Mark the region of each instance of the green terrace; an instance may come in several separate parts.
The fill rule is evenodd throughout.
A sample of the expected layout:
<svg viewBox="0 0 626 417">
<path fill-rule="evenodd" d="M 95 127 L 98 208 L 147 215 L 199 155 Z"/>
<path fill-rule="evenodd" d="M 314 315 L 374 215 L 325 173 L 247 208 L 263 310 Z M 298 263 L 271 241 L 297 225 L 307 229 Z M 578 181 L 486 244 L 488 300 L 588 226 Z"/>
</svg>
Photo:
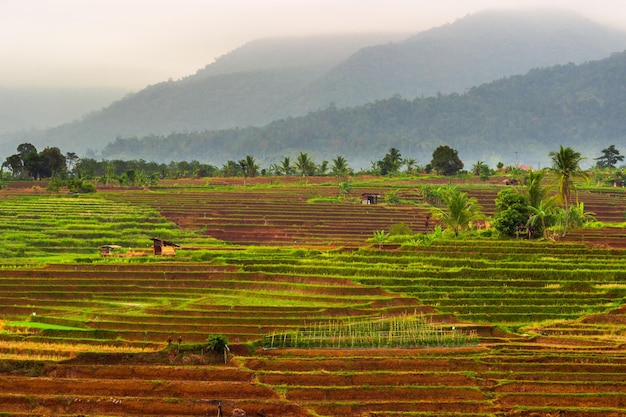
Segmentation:
<svg viewBox="0 0 626 417">
<path fill-rule="evenodd" d="M 98 247 L 107 244 L 114 244 L 126 247 L 147 247 L 151 245 L 149 238 L 156 236 L 168 239 L 176 239 L 182 236 L 180 230 L 172 223 L 150 208 L 112 201 L 99 197 L 46 195 L 42 196 L 9 195 L 0 200 L 0 217 L 1 245 L 0 254 L 6 258 L 18 257 L 29 258 L 59 254 L 91 254 L 98 253 Z"/>
</svg>

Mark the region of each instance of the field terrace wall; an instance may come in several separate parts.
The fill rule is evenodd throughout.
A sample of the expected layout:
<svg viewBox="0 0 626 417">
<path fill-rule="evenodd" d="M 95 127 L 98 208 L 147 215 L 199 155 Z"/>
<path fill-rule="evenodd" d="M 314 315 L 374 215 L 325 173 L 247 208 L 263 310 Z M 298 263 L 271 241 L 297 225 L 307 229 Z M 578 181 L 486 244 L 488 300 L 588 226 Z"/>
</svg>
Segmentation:
<svg viewBox="0 0 626 417">
<path fill-rule="evenodd" d="M 245 361 L 246 366 L 254 371 L 259 381 L 270 386 L 280 387 L 286 398 L 313 410 L 317 415 L 332 416 L 378 416 L 403 415 L 450 417 L 455 416 L 586 417 L 617 417 L 626 414 L 626 389 L 622 378 L 626 370 L 626 357 L 623 352 L 605 352 L 570 349 L 566 350 L 543 346 L 522 350 L 472 348 L 404 350 L 400 349 L 370 350 L 282 350 L 259 352 Z"/>
<path fill-rule="evenodd" d="M 234 362 L 229 366 L 201 365 L 119 364 L 119 359 L 107 358 L 118 363 L 105 363 L 95 364 L 93 360 L 86 364 L 76 360 L 50 364 L 28 369 L 29 364 L 12 363 L 4 362 L 0 367 L 0 412 L 12 416 L 142 416 L 197 416 L 216 415 L 219 405 L 224 416 L 230 416 L 235 409 L 244 409 L 250 416 L 261 415 L 271 416 L 304 417 L 310 415 L 307 410 L 294 403 L 281 398 L 274 389 L 254 383 L 254 373 L 237 368 Z M 40 375 L 33 376 L 34 371 Z"/>
</svg>

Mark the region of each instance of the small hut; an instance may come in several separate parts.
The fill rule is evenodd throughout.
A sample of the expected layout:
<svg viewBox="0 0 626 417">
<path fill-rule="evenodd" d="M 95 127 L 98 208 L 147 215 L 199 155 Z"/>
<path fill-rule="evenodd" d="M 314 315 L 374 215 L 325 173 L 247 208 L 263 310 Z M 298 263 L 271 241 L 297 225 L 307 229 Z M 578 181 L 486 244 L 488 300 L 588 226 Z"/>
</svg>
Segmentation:
<svg viewBox="0 0 626 417">
<path fill-rule="evenodd" d="M 382 197 L 382 195 L 378 194 L 367 193 L 363 193 L 361 196 L 361 203 L 364 204 L 376 204 L 378 203 L 378 199 Z"/>
<path fill-rule="evenodd" d="M 113 251 L 117 249 L 121 249 L 122 247 L 118 245 L 103 245 L 99 247 L 99 248 L 101 252 L 101 256 L 106 257 L 113 256 Z"/>
<path fill-rule="evenodd" d="M 157 238 L 150 238 L 153 242 L 153 254 L 156 256 L 166 255 L 175 256 L 175 248 L 181 247 L 173 242 Z"/>
</svg>

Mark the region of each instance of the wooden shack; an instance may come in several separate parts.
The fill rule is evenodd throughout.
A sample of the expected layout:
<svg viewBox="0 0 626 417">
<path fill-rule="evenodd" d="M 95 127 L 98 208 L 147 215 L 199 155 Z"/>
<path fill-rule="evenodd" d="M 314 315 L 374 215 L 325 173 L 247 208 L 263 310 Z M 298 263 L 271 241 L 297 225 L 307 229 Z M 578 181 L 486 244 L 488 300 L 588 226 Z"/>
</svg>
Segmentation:
<svg viewBox="0 0 626 417">
<path fill-rule="evenodd" d="M 175 256 L 175 248 L 181 247 L 173 242 L 157 238 L 150 238 L 153 242 L 153 254 L 156 256 Z"/>
<path fill-rule="evenodd" d="M 378 194 L 367 193 L 363 193 L 361 196 L 361 203 L 364 204 L 376 204 L 378 203 L 378 199 L 382 197 L 382 195 Z"/>
<path fill-rule="evenodd" d="M 122 247 L 118 245 L 103 245 L 99 247 L 101 255 L 101 256 L 106 257 L 114 256 L 113 254 L 114 250 L 121 249 Z"/>
</svg>

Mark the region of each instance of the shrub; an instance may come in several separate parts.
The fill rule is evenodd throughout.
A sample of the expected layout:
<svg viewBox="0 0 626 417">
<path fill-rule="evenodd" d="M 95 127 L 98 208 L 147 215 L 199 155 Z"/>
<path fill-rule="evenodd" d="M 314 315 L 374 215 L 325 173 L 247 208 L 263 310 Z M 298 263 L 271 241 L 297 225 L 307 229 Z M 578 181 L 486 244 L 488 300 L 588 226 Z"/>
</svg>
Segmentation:
<svg viewBox="0 0 626 417">
<path fill-rule="evenodd" d="M 393 236 L 398 235 L 413 235 L 414 233 L 412 229 L 407 225 L 404 223 L 399 223 L 397 224 L 393 224 L 389 229 L 389 235 Z"/>
<path fill-rule="evenodd" d="M 223 353 L 227 348 L 228 342 L 226 337 L 222 335 L 210 335 L 207 340 L 207 348 L 212 351 L 219 353 Z"/>
</svg>

